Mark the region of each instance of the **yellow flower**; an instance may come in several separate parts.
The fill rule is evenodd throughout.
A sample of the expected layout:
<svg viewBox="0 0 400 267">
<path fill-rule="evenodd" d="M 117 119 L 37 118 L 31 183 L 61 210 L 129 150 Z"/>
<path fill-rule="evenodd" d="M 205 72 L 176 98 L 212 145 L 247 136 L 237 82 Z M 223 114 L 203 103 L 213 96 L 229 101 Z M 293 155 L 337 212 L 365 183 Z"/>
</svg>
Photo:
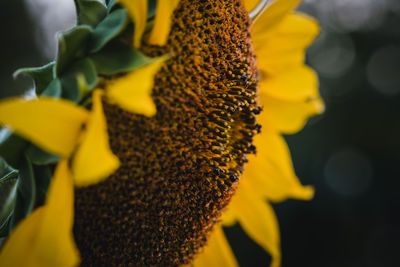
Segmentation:
<svg viewBox="0 0 400 267">
<path fill-rule="evenodd" d="M 69 101 L 47 97 L 30 100 L 22 98 L 13 98 L 0 101 L 0 124 L 10 127 L 14 132 L 45 150 L 61 157 L 54 175 L 45 205 L 37 209 L 23 220 L 13 232 L 0 253 L 0 264 L 6 266 L 21 266 L 29 263 L 29 266 L 76 266 L 79 262 L 79 253 L 75 245 L 72 233 L 73 217 L 73 185 L 80 186 L 86 186 L 101 182 L 116 170 L 120 165 L 119 159 L 114 155 L 109 146 L 109 140 L 106 121 L 103 111 L 102 99 L 104 94 L 109 103 L 115 103 L 128 111 L 149 116 L 155 115 L 156 110 L 150 95 L 153 84 L 154 75 L 162 65 L 159 61 L 135 70 L 124 76 L 107 83 L 104 90 L 97 89 L 92 94 L 92 111 L 88 111 Z M 167 1 L 160 1 L 159 7 L 169 12 L 157 12 L 156 19 L 149 42 L 156 44 L 163 45 L 168 37 L 170 24 L 164 20 L 169 18 L 178 2 L 175 0 L 165 5 Z M 135 19 L 135 31 L 134 42 L 138 46 L 146 24 L 147 16 L 147 1 L 120 1 L 128 4 L 127 9 Z M 24 258 L 19 255 L 29 255 Z M 81 86 L 87 86 L 84 82 Z"/>
<path fill-rule="evenodd" d="M 69 101 L 47 97 L 30 100 L 22 98 L 13 98 L 0 101 L 0 123 L 11 128 L 14 132 L 45 150 L 61 157 L 54 175 L 45 205 L 37 209 L 24 219 L 13 232 L 0 253 L 0 264 L 6 266 L 21 266 L 29 261 L 29 266 L 76 266 L 80 261 L 72 233 L 74 192 L 73 185 L 80 186 L 86 186 L 98 183 L 104 180 L 120 166 L 119 160 L 110 149 L 106 120 L 103 110 L 102 99 L 104 94 L 109 103 L 114 103 L 128 111 L 149 116 L 155 115 L 156 110 L 150 95 L 155 73 L 161 68 L 161 60 L 135 70 L 106 84 L 104 90 L 97 89 L 92 94 L 92 110 L 89 111 Z M 129 5 L 134 3 L 133 12 L 139 23 L 134 24 L 136 28 L 134 42 L 139 43 L 146 23 L 147 9 L 147 1 L 128 1 Z M 158 11 L 150 43 L 163 45 L 168 35 L 170 25 L 163 22 L 166 13 L 162 12 L 163 18 Z M 169 10 L 169 17 L 175 7 L 169 5 L 164 7 Z M 18 255 L 26 255 L 25 251 L 30 251 L 26 258 Z M 169 4 L 176 5 L 178 1 L 173 1 Z M 87 86 L 84 82 L 81 86 Z"/>
<path fill-rule="evenodd" d="M 0 101 L 0 123 L 8 126 L 16 133 L 44 149 L 61 157 L 52 180 L 45 205 L 35 210 L 14 229 L 0 254 L 0 265 L 17 266 L 29 261 L 29 266 L 77 266 L 81 253 L 83 265 L 172 265 L 187 264 L 208 240 L 203 250 L 191 264 L 195 266 L 238 266 L 224 234 L 222 225 L 229 226 L 238 221 L 250 237 L 271 254 L 273 267 L 280 266 L 280 243 L 278 223 L 270 202 L 282 201 L 287 198 L 310 199 L 313 195 L 313 187 L 302 186 L 294 173 L 289 151 L 282 135 L 297 132 L 303 127 L 308 117 L 323 111 L 323 103 L 318 94 L 318 81 L 313 71 L 304 65 L 305 50 L 318 33 L 318 25 L 311 18 L 291 12 L 301 0 L 277 0 L 270 5 L 252 27 L 251 33 L 254 50 L 248 37 L 248 18 L 240 2 L 218 1 L 212 3 L 181 1 L 177 19 L 172 16 L 179 0 L 159 0 L 153 26 L 147 23 L 148 0 L 119 0 L 134 22 L 133 46 L 151 54 L 157 47 L 172 54 L 164 68 L 160 68 L 161 63 L 154 63 L 117 78 L 107 79 L 102 89 L 93 91 L 91 112 L 66 100 L 43 97 L 34 100 L 12 99 Z M 246 9 L 251 10 L 259 3 L 255 0 L 246 0 Z M 217 222 L 230 201 L 221 223 Z M 261 134 L 255 135 L 261 129 L 257 121 L 263 126 Z M 259 103 L 264 111 L 259 115 Z M 198 4 L 199 8 L 193 11 L 193 6 Z"/>
<path fill-rule="evenodd" d="M 302 129 L 307 119 L 311 116 L 323 112 L 324 105 L 318 94 L 318 80 L 314 72 L 304 65 L 305 50 L 318 34 L 319 30 L 318 24 L 312 19 L 304 15 L 291 12 L 301 0 L 275 0 L 264 12 L 252 27 L 252 38 L 259 64 L 261 74 L 260 91 L 260 102 L 264 109 L 260 116 L 260 122 L 263 127 L 261 134 L 255 137 L 254 143 L 258 149 L 256 155 L 251 155 L 238 189 L 222 219 L 222 224 L 216 226 L 215 233 L 211 234 L 209 244 L 193 263 L 194 266 L 238 266 L 236 261 L 222 230 L 222 225 L 230 226 L 238 222 L 250 237 L 267 251 L 272 257 L 271 267 L 280 266 L 281 253 L 278 222 L 269 201 L 279 202 L 288 198 L 309 199 L 313 197 L 313 188 L 309 186 L 302 186 L 294 173 L 289 150 L 281 134 L 292 134 Z M 253 1 L 246 1 L 247 6 L 255 7 Z"/>
</svg>

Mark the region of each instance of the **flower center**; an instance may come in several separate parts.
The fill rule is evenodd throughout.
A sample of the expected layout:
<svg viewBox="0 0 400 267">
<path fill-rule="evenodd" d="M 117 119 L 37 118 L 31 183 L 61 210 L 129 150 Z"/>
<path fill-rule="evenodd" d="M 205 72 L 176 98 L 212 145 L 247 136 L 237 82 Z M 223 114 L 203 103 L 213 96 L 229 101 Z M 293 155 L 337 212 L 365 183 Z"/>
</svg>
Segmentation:
<svg viewBox="0 0 400 267">
<path fill-rule="evenodd" d="M 171 32 L 167 47 L 162 49 L 147 47 L 143 50 L 155 53 L 168 52 L 171 56 L 156 76 L 152 95 L 157 108 L 157 114 L 151 118 L 132 114 L 110 104 L 104 105 L 109 127 L 110 141 L 113 152 L 120 158 L 122 165 L 118 171 L 104 182 L 90 187 L 76 189 L 75 237 L 83 259 L 82 265 L 173 266 L 189 262 L 197 251 L 205 244 L 208 234 L 220 216 L 235 190 L 246 159 L 246 154 L 256 152 L 251 140 L 260 128 L 254 115 L 259 113 L 256 96 L 257 90 L 256 60 L 251 43 L 249 30 L 250 20 L 240 0 L 201 0 L 197 1 L 181 0 L 173 19 Z"/>
</svg>

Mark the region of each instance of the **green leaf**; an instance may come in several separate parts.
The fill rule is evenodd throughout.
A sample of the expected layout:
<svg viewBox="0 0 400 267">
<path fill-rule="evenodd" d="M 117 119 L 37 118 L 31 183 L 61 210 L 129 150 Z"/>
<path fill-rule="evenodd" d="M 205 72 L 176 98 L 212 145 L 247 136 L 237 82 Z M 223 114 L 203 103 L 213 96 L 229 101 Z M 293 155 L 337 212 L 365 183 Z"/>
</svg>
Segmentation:
<svg viewBox="0 0 400 267">
<path fill-rule="evenodd" d="M 53 97 L 58 98 L 60 97 L 62 92 L 62 88 L 60 80 L 57 78 L 50 82 L 50 83 L 46 89 L 42 92 L 41 96 L 49 96 Z"/>
<path fill-rule="evenodd" d="M 91 26 L 94 27 L 106 16 L 107 12 L 107 8 L 100 2 L 96 0 L 75 0 L 75 3 L 77 11 L 77 19 L 78 25 L 86 24 Z"/>
<path fill-rule="evenodd" d="M 67 99 L 73 102 L 77 103 L 80 101 L 81 97 L 81 96 L 77 80 L 77 78 L 73 76 L 66 76 L 68 77 L 61 78 L 62 88 L 63 86 L 62 94 L 62 98 Z"/>
<path fill-rule="evenodd" d="M 154 16 L 156 11 L 157 1 L 158 0 L 148 0 L 148 18 L 150 18 Z"/>
<path fill-rule="evenodd" d="M 30 144 L 26 150 L 25 152 L 27 156 L 33 164 L 40 165 L 46 165 L 55 163 L 59 161 L 60 157 L 49 153 L 45 151 L 33 144 Z"/>
<path fill-rule="evenodd" d="M 143 54 L 130 46 L 119 42 L 113 42 L 108 45 L 103 49 L 99 52 L 91 56 L 91 58 L 96 66 L 97 72 L 101 74 L 110 75 L 122 72 L 126 72 L 140 67 L 148 64 L 154 62 L 154 59 L 147 57 Z"/>
<path fill-rule="evenodd" d="M 0 157 L 0 225 L 4 225 L 10 217 L 15 205 L 17 187 L 18 179 L 18 171 L 12 168 Z"/>
<path fill-rule="evenodd" d="M 0 156 L 10 165 L 14 168 L 17 168 L 18 162 L 20 159 L 21 155 L 23 152 L 28 143 L 27 141 L 13 133 L 10 129 L 4 129 L 0 130 Z"/>
<path fill-rule="evenodd" d="M 49 185 L 53 174 L 52 169 L 50 166 L 35 166 L 34 164 L 34 170 L 36 186 L 36 205 L 41 205 L 45 203 L 46 198 Z"/>
<path fill-rule="evenodd" d="M 100 23 L 98 25 L 94 30 L 91 36 L 90 47 L 90 51 L 93 53 L 99 51 L 103 47 L 111 40 L 115 37 L 122 32 L 128 23 L 128 16 L 126 10 L 122 9 L 119 9 L 112 12 Z"/>
<path fill-rule="evenodd" d="M 37 95 L 41 94 L 46 88 L 51 81 L 53 80 L 54 76 L 54 70 L 55 62 L 52 62 L 48 64 L 40 67 L 28 68 L 23 68 L 16 70 L 13 75 L 15 79 L 17 77 L 21 74 L 26 74 L 30 76 L 31 76 L 34 81 L 35 89 Z"/>
<path fill-rule="evenodd" d="M 68 77 L 68 76 L 76 78 L 81 75 L 85 78 L 86 82 L 90 89 L 92 89 L 96 86 L 98 81 L 98 77 L 96 69 L 94 64 L 91 59 L 87 58 L 81 60 L 74 63 L 68 70 L 63 77 Z"/>
<path fill-rule="evenodd" d="M 84 56 L 86 52 L 86 42 L 93 30 L 90 26 L 84 25 L 79 25 L 70 30 L 64 32 L 57 35 L 58 41 L 58 50 L 56 68 L 56 74 L 59 75 L 73 62 L 78 58 L 80 58 Z"/>
<path fill-rule="evenodd" d="M 108 12 L 111 13 L 117 5 L 117 1 L 115 0 L 109 0 L 107 6 Z"/>
<path fill-rule="evenodd" d="M 5 237 L 9 234 L 10 230 L 10 227 L 9 227 L 12 216 L 12 212 L 5 222 L 1 225 L 0 226 L 0 237 Z"/>
<path fill-rule="evenodd" d="M 20 161 L 18 166 L 19 174 L 19 180 L 17 188 L 17 193 L 14 211 L 10 223 L 10 231 L 24 218 L 31 212 L 34 206 L 35 199 L 36 195 L 36 189 L 32 164 L 27 156 L 24 154 Z"/>
<path fill-rule="evenodd" d="M 78 77 L 84 77 L 87 85 L 91 90 L 97 85 L 98 79 L 96 68 L 94 64 L 90 59 L 86 58 L 79 61 L 70 66 L 70 68 L 62 75 L 61 79 L 62 87 L 63 87 L 62 96 L 63 98 L 68 99 L 75 102 L 79 102 L 82 95 L 80 91 L 80 87 L 78 81 Z"/>
</svg>

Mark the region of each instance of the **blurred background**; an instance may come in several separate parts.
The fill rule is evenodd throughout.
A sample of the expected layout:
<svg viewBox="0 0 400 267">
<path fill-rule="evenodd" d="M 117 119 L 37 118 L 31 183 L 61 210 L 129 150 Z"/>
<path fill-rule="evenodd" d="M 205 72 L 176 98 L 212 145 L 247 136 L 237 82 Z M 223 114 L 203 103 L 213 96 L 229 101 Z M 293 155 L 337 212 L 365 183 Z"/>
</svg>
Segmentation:
<svg viewBox="0 0 400 267">
<path fill-rule="evenodd" d="M 326 103 L 326 113 L 311 120 L 302 132 L 286 137 L 291 150 L 296 171 L 303 183 L 315 185 L 316 196 L 311 202 L 288 201 L 274 205 L 281 227 L 283 258 L 283 267 L 313 266 L 340 267 L 351 266 L 400 266 L 398 254 L 400 235 L 400 192 L 400 4 L 400 0 L 305 0 L 299 9 L 318 19 L 322 27 L 322 34 L 308 52 L 308 63 L 319 73 L 321 93 Z M 56 51 L 55 33 L 72 27 L 75 21 L 73 0 L 0 0 L 0 22 L 2 34 L 0 45 L 0 98 L 21 94 L 32 86 L 29 78 L 23 77 L 14 80 L 11 75 L 17 68 L 42 65 L 54 58 Z M 237 227 L 226 229 L 241 266 L 264 266 L 268 256 Z"/>
</svg>

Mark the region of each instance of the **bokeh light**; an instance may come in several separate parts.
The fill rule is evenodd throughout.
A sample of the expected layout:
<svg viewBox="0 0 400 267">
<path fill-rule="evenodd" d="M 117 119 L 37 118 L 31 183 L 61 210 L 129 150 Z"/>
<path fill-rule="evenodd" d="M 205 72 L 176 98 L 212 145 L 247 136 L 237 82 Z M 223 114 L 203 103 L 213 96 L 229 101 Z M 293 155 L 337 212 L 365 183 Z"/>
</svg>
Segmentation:
<svg viewBox="0 0 400 267">
<path fill-rule="evenodd" d="M 368 80 L 375 89 L 381 93 L 391 95 L 400 93 L 400 46 L 390 45 L 381 48 L 375 52 L 371 57 L 368 62 L 367 69 L 367 76 Z"/>
<path fill-rule="evenodd" d="M 347 32 L 359 30 L 373 30 L 380 26 L 384 20 L 389 7 L 388 0 L 382 0 L 378 1 L 374 0 L 331 0 L 327 1 L 315 0 L 305 0 L 302 8 L 308 8 L 314 13 L 318 14 L 322 23 L 326 25 L 333 30 Z"/>
<path fill-rule="evenodd" d="M 348 196 L 354 196 L 354 197 L 367 192 L 372 182 L 373 173 L 373 169 L 370 161 L 365 154 L 353 148 L 343 148 L 332 155 L 326 163 L 324 170 L 325 181 L 330 188 L 336 193 Z"/>
<path fill-rule="evenodd" d="M 352 39 L 348 36 L 343 34 L 338 34 L 325 32 L 317 40 L 309 51 L 309 62 L 318 72 L 321 75 L 328 78 L 336 78 L 346 73 L 355 61 L 356 53 Z"/>
</svg>

